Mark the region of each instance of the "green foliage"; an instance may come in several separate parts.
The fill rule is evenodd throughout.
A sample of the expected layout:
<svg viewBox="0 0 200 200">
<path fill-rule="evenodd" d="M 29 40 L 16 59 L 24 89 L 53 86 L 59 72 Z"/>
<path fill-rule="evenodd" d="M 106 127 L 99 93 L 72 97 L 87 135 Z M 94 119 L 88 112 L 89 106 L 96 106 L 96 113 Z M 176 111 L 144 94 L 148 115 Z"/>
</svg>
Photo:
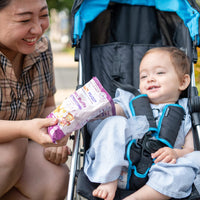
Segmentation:
<svg viewBox="0 0 200 200">
<path fill-rule="evenodd" d="M 198 53 L 198 60 L 196 64 L 195 65 L 195 76 L 196 84 L 199 94 L 200 92 L 200 49 L 199 48 L 197 49 Z"/>
<path fill-rule="evenodd" d="M 196 0 L 196 2 L 198 5 L 199 7 L 200 5 L 200 0 Z"/>
<path fill-rule="evenodd" d="M 49 10 L 53 8 L 54 8 L 59 11 L 67 8 L 71 11 L 71 9 L 73 5 L 73 0 L 47 0 L 47 5 L 48 3 Z"/>
</svg>

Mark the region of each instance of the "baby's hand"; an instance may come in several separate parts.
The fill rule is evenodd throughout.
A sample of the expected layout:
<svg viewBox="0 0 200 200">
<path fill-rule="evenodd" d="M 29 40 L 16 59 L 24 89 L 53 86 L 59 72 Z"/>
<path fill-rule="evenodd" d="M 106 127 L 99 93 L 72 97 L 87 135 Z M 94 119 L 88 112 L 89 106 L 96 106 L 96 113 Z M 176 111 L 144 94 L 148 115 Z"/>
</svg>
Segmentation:
<svg viewBox="0 0 200 200">
<path fill-rule="evenodd" d="M 177 155 L 175 150 L 168 147 L 164 147 L 160 149 L 154 153 L 151 154 L 151 156 L 154 160 L 155 158 L 154 163 L 156 163 L 161 162 L 174 164 L 176 163 Z"/>
</svg>

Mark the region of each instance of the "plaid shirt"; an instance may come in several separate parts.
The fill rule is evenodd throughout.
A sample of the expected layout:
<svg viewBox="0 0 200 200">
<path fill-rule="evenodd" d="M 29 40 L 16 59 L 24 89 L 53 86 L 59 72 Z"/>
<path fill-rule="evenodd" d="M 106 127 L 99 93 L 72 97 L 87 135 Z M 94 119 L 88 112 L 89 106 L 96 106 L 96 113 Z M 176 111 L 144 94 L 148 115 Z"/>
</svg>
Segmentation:
<svg viewBox="0 0 200 200">
<path fill-rule="evenodd" d="M 56 91 L 55 86 L 55 80 L 53 68 L 53 61 L 51 48 L 48 40 L 46 37 L 42 37 L 40 41 L 37 43 L 35 51 L 31 54 L 25 56 L 24 60 L 22 73 L 18 81 L 16 77 L 11 62 L 0 51 L 0 119 L 9 120 L 22 120 L 35 118 L 40 116 L 44 110 L 45 105 L 48 97 L 53 96 Z"/>
</svg>

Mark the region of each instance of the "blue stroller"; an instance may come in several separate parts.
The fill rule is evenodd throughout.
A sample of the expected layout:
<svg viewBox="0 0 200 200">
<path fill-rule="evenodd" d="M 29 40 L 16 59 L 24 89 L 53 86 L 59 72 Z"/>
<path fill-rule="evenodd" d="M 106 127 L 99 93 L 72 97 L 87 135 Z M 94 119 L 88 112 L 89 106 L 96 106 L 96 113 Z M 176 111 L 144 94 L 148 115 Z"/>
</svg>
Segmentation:
<svg viewBox="0 0 200 200">
<path fill-rule="evenodd" d="M 197 47 L 200 46 L 200 9 L 195 0 L 95 0 L 75 0 L 72 10 L 72 42 L 75 49 L 75 60 L 79 62 L 78 79 L 78 83 L 77 88 L 81 87 L 94 76 L 98 78 L 110 95 L 114 98 L 116 87 L 116 82 L 122 85 L 126 84 L 138 88 L 139 84 L 139 63 L 145 52 L 152 47 L 165 46 L 174 46 L 184 50 L 191 60 L 191 85 L 184 95 L 189 98 L 189 108 L 191 113 L 193 125 L 193 132 L 195 144 L 195 150 L 200 150 L 200 99 L 195 85 L 194 70 L 194 64 L 197 60 Z M 89 148 L 90 141 L 90 137 L 85 127 L 75 133 L 74 151 L 73 151 L 67 200 L 77 199 L 77 193 L 85 198 L 92 200 L 99 199 L 92 196 L 92 191 L 98 186 L 89 181 L 81 168 L 80 156 Z M 122 199 L 134 191 L 124 191 L 119 189 L 116 194 L 115 199 Z M 200 199 L 200 195 L 194 186 L 191 195 L 185 199 Z M 83 140 L 83 149 L 79 147 L 81 137 Z"/>
</svg>

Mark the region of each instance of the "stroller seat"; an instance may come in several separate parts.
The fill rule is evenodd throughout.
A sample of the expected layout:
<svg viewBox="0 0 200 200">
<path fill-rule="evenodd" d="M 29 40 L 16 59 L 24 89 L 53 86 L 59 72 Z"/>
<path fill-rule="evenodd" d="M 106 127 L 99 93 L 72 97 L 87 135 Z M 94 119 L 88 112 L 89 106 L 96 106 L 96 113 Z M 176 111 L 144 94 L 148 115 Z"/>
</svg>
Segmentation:
<svg viewBox="0 0 200 200">
<path fill-rule="evenodd" d="M 90 182 L 86 175 L 85 174 L 82 168 L 79 172 L 78 177 L 77 184 L 77 188 L 76 192 L 83 197 L 90 200 L 100 200 L 100 198 L 95 197 L 92 195 L 92 191 L 97 188 L 99 184 Z M 114 200 L 121 200 L 129 195 L 130 195 L 134 192 L 130 190 L 118 189 L 117 189 Z M 198 191 L 194 185 L 193 186 L 192 190 L 191 195 L 186 198 L 180 200 L 199 200 L 200 198 L 199 192 Z M 179 200 L 177 199 L 171 198 L 171 200 Z"/>
</svg>

